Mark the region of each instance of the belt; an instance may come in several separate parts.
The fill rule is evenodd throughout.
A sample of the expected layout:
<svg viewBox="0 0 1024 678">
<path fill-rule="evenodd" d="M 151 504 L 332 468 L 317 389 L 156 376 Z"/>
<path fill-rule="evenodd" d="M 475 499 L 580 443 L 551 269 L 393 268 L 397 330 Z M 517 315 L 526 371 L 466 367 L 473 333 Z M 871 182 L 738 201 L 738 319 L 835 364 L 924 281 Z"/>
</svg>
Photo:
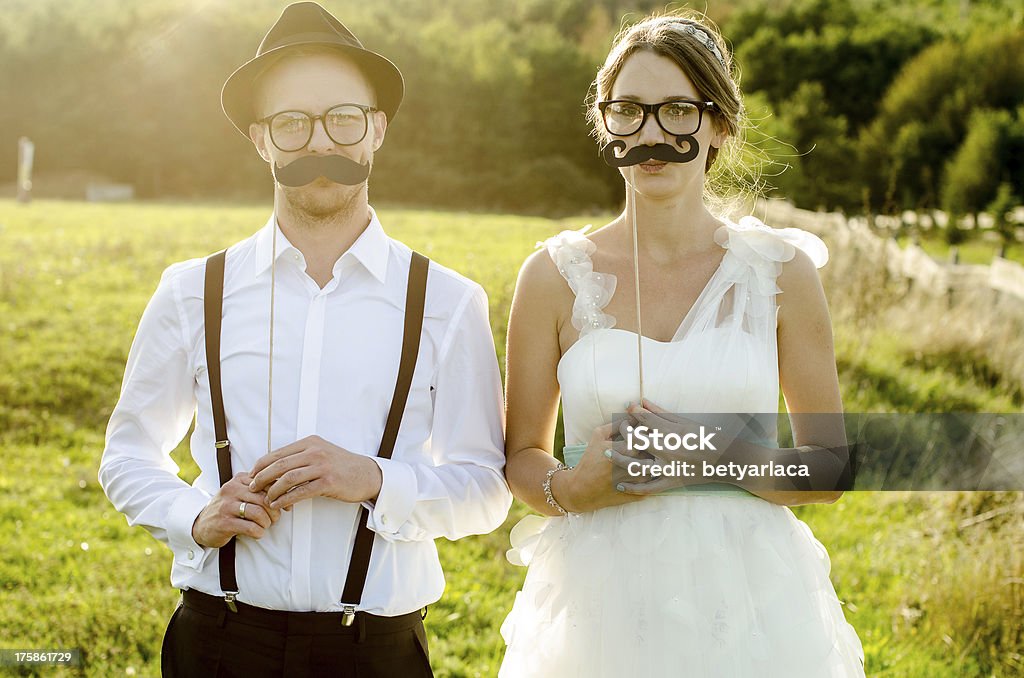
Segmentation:
<svg viewBox="0 0 1024 678">
<path fill-rule="evenodd" d="M 237 612 L 229 612 L 221 596 L 214 596 L 192 589 L 182 591 L 182 601 L 184 606 L 202 614 L 217 617 L 220 623 L 227 619 L 248 625 L 257 626 L 286 634 L 311 635 L 334 634 L 357 634 L 361 639 L 367 635 L 397 632 L 413 628 L 422 623 L 427 608 L 392 617 L 375 615 L 362 611 L 356 611 L 354 623 L 346 626 L 342 622 L 343 612 L 303 612 L 267 609 L 236 601 Z"/>
</svg>

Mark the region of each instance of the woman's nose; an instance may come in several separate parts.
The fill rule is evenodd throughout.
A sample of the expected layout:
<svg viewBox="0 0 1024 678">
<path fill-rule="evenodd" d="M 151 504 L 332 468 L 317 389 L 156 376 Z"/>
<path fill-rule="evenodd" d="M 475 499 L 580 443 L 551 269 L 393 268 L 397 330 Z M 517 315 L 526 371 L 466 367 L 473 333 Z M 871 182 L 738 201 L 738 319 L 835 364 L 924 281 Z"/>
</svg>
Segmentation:
<svg viewBox="0 0 1024 678">
<path fill-rule="evenodd" d="M 652 145 L 665 142 L 664 132 L 659 125 L 654 114 L 649 114 L 638 131 L 638 145 Z"/>
</svg>

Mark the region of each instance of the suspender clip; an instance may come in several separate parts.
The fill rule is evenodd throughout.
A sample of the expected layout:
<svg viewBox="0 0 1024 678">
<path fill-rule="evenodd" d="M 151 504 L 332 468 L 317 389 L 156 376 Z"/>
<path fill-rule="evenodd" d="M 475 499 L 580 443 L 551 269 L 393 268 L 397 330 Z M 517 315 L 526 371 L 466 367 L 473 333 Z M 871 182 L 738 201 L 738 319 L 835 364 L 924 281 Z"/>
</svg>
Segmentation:
<svg viewBox="0 0 1024 678">
<path fill-rule="evenodd" d="M 356 611 L 355 605 L 343 604 L 343 611 L 341 621 L 342 626 L 348 627 L 352 625 L 355 619 Z"/>
<path fill-rule="evenodd" d="M 226 439 L 225 440 L 217 441 L 215 443 L 215 448 L 220 449 L 226 448 L 230 446 L 230 441 Z"/>
<path fill-rule="evenodd" d="M 237 607 L 235 601 L 238 591 L 226 591 L 224 598 L 228 609 L 233 613 L 237 613 Z"/>
</svg>

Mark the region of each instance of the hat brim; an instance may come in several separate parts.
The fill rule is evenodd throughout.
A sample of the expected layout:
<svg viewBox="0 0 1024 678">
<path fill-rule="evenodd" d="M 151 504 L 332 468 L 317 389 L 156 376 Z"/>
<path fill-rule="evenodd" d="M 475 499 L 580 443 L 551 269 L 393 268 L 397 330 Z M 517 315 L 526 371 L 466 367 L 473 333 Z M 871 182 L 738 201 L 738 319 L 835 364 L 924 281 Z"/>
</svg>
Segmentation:
<svg viewBox="0 0 1024 678">
<path fill-rule="evenodd" d="M 224 113 L 240 133 L 247 138 L 250 124 L 256 121 L 252 98 L 255 79 L 273 62 L 299 46 L 322 46 L 335 51 L 352 60 L 368 79 L 376 94 L 378 109 L 384 112 L 389 122 L 394 119 L 404 95 L 404 80 L 396 65 L 381 55 L 358 47 L 342 45 L 333 42 L 311 41 L 293 43 L 270 50 L 248 61 L 233 72 L 222 87 L 221 100 Z"/>
</svg>

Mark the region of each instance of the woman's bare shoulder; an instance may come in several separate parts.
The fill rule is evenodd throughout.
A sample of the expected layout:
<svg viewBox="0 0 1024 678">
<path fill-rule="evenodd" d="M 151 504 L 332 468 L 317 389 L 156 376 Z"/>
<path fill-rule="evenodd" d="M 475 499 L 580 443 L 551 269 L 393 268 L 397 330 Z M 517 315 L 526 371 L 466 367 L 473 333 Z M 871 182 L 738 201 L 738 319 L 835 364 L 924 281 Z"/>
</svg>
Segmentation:
<svg viewBox="0 0 1024 678">
<path fill-rule="evenodd" d="M 789 260 L 783 263 L 777 280 L 777 284 L 782 293 L 779 300 L 784 302 L 787 296 L 791 299 L 795 297 L 806 298 L 816 293 L 822 287 L 817 267 L 809 255 L 799 248 L 794 248 L 794 256 Z"/>
<path fill-rule="evenodd" d="M 558 289 L 567 288 L 567 282 L 558 269 L 554 261 L 545 248 L 540 248 L 530 254 L 523 263 L 519 272 L 517 288 L 525 291 L 536 292 L 552 292 Z"/>
<path fill-rule="evenodd" d="M 546 249 L 542 248 L 530 254 L 521 266 L 517 280 L 513 305 L 513 316 L 530 317 L 537 320 L 546 317 L 553 321 L 557 327 L 561 325 L 560 318 L 571 312 L 574 301 L 574 295 L 566 280 L 560 272 Z"/>
</svg>

